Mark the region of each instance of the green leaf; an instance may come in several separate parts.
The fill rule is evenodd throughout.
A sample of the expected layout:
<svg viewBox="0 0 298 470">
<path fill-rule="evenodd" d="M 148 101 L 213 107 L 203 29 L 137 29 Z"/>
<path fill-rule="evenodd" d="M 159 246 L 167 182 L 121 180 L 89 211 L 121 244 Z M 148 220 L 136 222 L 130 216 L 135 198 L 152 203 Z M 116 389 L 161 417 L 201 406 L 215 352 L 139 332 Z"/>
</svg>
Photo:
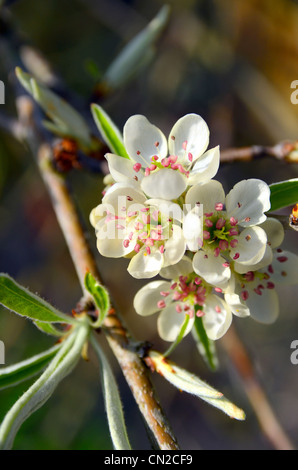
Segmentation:
<svg viewBox="0 0 298 470">
<path fill-rule="evenodd" d="M 56 337 L 60 337 L 64 335 L 65 333 L 66 332 L 55 327 L 55 325 L 51 323 L 42 322 L 38 321 L 34 321 L 35 326 L 40 330 L 45 333 L 52 336 Z"/>
<path fill-rule="evenodd" d="M 101 134 L 103 139 L 112 152 L 117 155 L 121 156 L 125 158 L 129 158 L 123 143 L 123 139 L 122 135 L 117 127 L 102 107 L 96 104 L 92 104 L 91 107 L 92 113 L 96 124 Z"/>
<path fill-rule="evenodd" d="M 63 323 L 67 323 L 72 324 L 77 321 L 57 310 L 47 302 L 20 285 L 9 276 L 6 274 L 0 273 L 0 304 L 18 314 L 29 318 L 33 320 L 37 320 L 42 322 Z"/>
<path fill-rule="evenodd" d="M 0 368 L 0 389 L 2 389 L 17 385 L 18 384 L 33 377 L 43 370 L 50 361 L 63 345 L 59 344 L 51 348 L 23 361 L 8 367 Z"/>
<path fill-rule="evenodd" d="M 215 371 L 218 366 L 218 361 L 214 344 L 214 341 L 211 341 L 208 337 L 205 330 L 202 319 L 201 317 L 196 317 L 192 331 L 193 336 L 196 342 L 197 347 L 199 352 L 211 370 Z"/>
<path fill-rule="evenodd" d="M 120 396 L 117 384 L 111 368 L 106 358 L 102 349 L 99 345 L 94 337 L 91 337 L 91 341 L 100 363 L 100 371 L 103 389 L 103 393 L 109 428 L 112 441 L 115 449 L 118 450 L 131 450 L 131 446 L 128 439 L 124 418 Z"/>
<path fill-rule="evenodd" d="M 296 179 L 292 179 L 276 183 L 270 185 L 271 197 L 270 195 L 271 207 L 269 212 L 274 211 L 292 205 L 296 204 L 298 201 L 298 178 L 294 178 Z"/>
<path fill-rule="evenodd" d="M 185 315 L 185 318 L 180 330 L 179 334 L 178 334 L 176 339 L 164 354 L 164 358 L 165 357 L 169 356 L 178 345 L 180 343 L 184 336 L 184 334 L 190 319 L 189 315 Z"/>
<path fill-rule="evenodd" d="M 61 136 L 73 138 L 80 141 L 82 145 L 88 148 L 92 145 L 91 134 L 87 124 L 80 114 L 69 104 L 63 99 L 49 89 L 43 84 L 34 79 L 30 74 L 23 72 L 21 68 L 17 67 L 16 70 L 16 75 L 22 85 L 32 96 L 45 112 L 50 119 L 52 119 L 53 123 L 51 130 Z M 46 126 L 50 128 L 51 124 Z"/>
<path fill-rule="evenodd" d="M 89 271 L 86 275 L 84 280 L 86 288 L 93 298 L 97 308 L 98 308 L 98 319 L 92 326 L 96 328 L 101 326 L 110 308 L 110 300 L 109 295 L 107 291 L 93 276 Z"/>
<path fill-rule="evenodd" d="M 239 420 L 244 420 L 245 416 L 244 412 L 224 397 L 222 393 L 219 392 L 204 382 L 195 375 L 180 367 L 171 361 L 165 359 L 164 356 L 156 351 L 151 350 L 148 355 L 153 363 L 155 368 L 163 377 L 180 390 L 190 393 L 198 397 L 227 414 L 232 418 Z"/>
<path fill-rule="evenodd" d="M 152 58 L 154 54 L 154 48 L 155 44 L 165 27 L 168 21 L 170 9 L 168 5 L 164 5 L 152 21 L 126 45 L 109 67 L 103 78 L 103 82 L 110 88 L 118 88 L 124 84 L 137 72 L 147 64 Z"/>
<path fill-rule="evenodd" d="M 5 416 L 0 427 L 0 449 L 7 450 L 11 448 L 13 444 L 15 436 L 23 422 L 28 418 L 48 400 L 58 385 L 73 369 L 77 363 L 81 355 L 82 350 L 89 334 L 89 329 L 88 325 L 82 323 L 79 327 L 75 329 L 64 342 L 56 355 L 41 376 L 37 380 L 17 401 Z"/>
</svg>

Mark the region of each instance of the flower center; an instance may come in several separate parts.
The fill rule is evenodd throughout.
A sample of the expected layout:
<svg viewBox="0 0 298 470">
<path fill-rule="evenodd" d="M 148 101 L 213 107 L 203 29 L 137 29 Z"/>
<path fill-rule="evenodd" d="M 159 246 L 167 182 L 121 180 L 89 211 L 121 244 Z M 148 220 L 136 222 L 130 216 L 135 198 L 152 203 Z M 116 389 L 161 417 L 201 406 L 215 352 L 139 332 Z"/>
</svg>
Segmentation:
<svg viewBox="0 0 298 470">
<path fill-rule="evenodd" d="M 203 237 L 203 245 L 205 249 L 213 251 L 215 257 L 219 256 L 222 253 L 233 249 L 237 246 L 238 242 L 237 236 L 240 234 L 237 225 L 238 221 L 232 216 L 229 220 L 227 217 L 222 203 L 215 203 L 214 212 L 204 214 Z M 235 260 L 239 258 L 239 253 L 236 253 L 233 258 Z"/>
</svg>

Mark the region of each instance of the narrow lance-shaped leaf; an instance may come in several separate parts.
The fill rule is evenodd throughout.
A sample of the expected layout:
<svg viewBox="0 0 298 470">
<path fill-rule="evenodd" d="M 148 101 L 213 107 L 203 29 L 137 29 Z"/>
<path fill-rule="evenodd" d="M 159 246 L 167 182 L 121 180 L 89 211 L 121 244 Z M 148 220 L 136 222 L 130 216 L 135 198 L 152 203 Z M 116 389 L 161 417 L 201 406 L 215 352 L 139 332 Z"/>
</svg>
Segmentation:
<svg viewBox="0 0 298 470">
<path fill-rule="evenodd" d="M 94 119 L 103 139 L 112 152 L 117 155 L 121 156 L 125 158 L 129 158 L 129 157 L 124 146 L 122 134 L 120 132 L 118 128 L 102 107 L 96 104 L 92 104 L 91 108 Z"/>
<path fill-rule="evenodd" d="M 194 395 L 198 397 L 227 414 L 232 418 L 239 420 L 245 420 L 245 413 L 224 397 L 223 394 L 208 385 L 196 376 L 181 368 L 171 361 L 165 359 L 163 355 L 155 351 L 149 351 L 149 357 L 153 364 L 155 369 L 167 380 L 173 385 L 179 389 Z"/>
<path fill-rule="evenodd" d="M 107 291 L 93 276 L 90 272 L 87 272 L 84 280 L 86 289 L 91 294 L 98 309 L 98 318 L 92 326 L 96 328 L 101 326 L 110 308 L 110 300 L 109 295 Z"/>
<path fill-rule="evenodd" d="M 11 448 L 13 444 L 15 436 L 23 422 L 28 418 L 48 400 L 60 382 L 70 373 L 77 363 L 79 359 L 85 343 L 88 337 L 89 329 L 88 325 L 82 323 L 65 341 L 56 355 L 44 372 L 37 380 L 16 402 L 6 415 L 0 427 L 0 449 L 6 450 Z"/>
<path fill-rule="evenodd" d="M 91 140 L 91 134 L 87 124 L 78 112 L 62 98 L 49 89 L 43 84 L 34 79 L 30 74 L 23 72 L 18 66 L 16 69 L 16 75 L 20 82 L 38 103 L 53 122 L 45 122 L 45 127 L 47 127 L 53 132 L 63 137 L 70 137 L 80 141 L 83 146 L 90 147 L 92 143 Z"/>
<path fill-rule="evenodd" d="M 131 76 L 135 74 L 142 67 L 153 57 L 154 45 L 167 23 L 170 9 L 168 5 L 164 5 L 152 21 L 124 47 L 120 54 L 116 58 L 109 67 L 104 76 L 103 81 L 109 88 L 116 88 L 122 85 L 129 80 Z"/>
<path fill-rule="evenodd" d="M 120 397 L 117 384 L 110 366 L 101 348 L 94 337 L 91 337 L 91 342 L 94 348 L 100 363 L 100 369 L 105 405 L 111 438 L 115 449 L 118 450 L 132 450 L 128 439 Z"/>
<path fill-rule="evenodd" d="M 216 370 L 218 366 L 218 361 L 214 344 L 214 341 L 211 341 L 208 337 L 205 330 L 202 319 L 201 317 L 196 317 L 195 320 L 194 325 L 192 329 L 192 334 L 196 343 L 199 352 L 211 370 Z"/>
<path fill-rule="evenodd" d="M 298 201 L 298 178 L 294 178 L 296 179 L 292 179 L 276 183 L 270 185 L 270 190 L 271 194 L 270 197 L 271 207 L 269 212 L 274 211 L 292 205 L 296 204 Z"/>
<path fill-rule="evenodd" d="M 9 276 L 6 274 L 0 273 L 0 304 L 1 304 L 8 309 L 22 316 L 28 317 L 33 320 L 37 320 L 41 322 L 62 323 L 67 323 L 71 324 L 76 323 L 76 320 L 59 311 L 47 302 L 20 285 Z"/>
<path fill-rule="evenodd" d="M 60 337 L 64 335 L 65 333 L 66 332 L 55 327 L 55 325 L 51 323 L 42 322 L 38 321 L 34 321 L 34 325 L 41 331 L 46 334 L 56 337 Z"/>
<path fill-rule="evenodd" d="M 53 347 L 34 356 L 30 358 L 13 365 L 6 367 L 0 368 L 0 389 L 2 389 L 17 385 L 18 384 L 33 377 L 42 371 L 51 360 L 58 352 L 62 345 L 58 344 Z"/>
</svg>

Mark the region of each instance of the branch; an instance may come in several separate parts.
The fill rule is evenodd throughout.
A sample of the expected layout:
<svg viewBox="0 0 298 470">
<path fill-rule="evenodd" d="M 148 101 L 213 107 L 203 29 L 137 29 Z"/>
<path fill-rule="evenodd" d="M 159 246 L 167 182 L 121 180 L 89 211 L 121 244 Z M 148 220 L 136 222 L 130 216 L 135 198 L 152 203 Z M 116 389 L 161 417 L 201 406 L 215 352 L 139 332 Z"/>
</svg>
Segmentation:
<svg viewBox="0 0 298 470">
<path fill-rule="evenodd" d="M 292 444 L 282 428 L 269 403 L 265 393 L 256 376 L 253 365 L 234 327 L 232 325 L 228 331 L 221 340 L 221 344 L 225 350 L 241 379 L 243 387 L 259 422 L 264 434 L 276 450 L 295 450 Z"/>
<path fill-rule="evenodd" d="M 67 244 L 83 290 L 85 295 L 84 277 L 88 269 L 101 283 L 101 277 L 85 237 L 84 230 L 76 207 L 71 196 L 70 191 L 65 178 L 52 167 L 52 150 L 50 145 L 42 142 L 35 127 L 32 117 L 31 99 L 23 96 L 18 102 L 18 107 L 21 123 L 27 130 L 27 141 L 31 149 L 38 157 L 39 168 L 51 199 L 59 223 Z M 146 367 L 134 350 L 134 344 L 128 332 L 113 309 L 107 317 L 104 324 L 108 331 L 107 339 L 114 354 L 117 359 L 138 406 L 149 428 L 153 434 L 161 450 L 175 450 L 179 448 L 176 439 L 173 435 L 162 409 L 156 398 Z"/>
<path fill-rule="evenodd" d="M 298 163 L 298 141 L 286 141 L 277 144 L 271 147 L 258 145 L 249 147 L 237 148 L 226 149 L 221 151 L 221 162 L 248 161 L 252 160 L 256 158 L 260 158 L 268 156 L 280 160 L 284 160 L 290 163 Z"/>
</svg>

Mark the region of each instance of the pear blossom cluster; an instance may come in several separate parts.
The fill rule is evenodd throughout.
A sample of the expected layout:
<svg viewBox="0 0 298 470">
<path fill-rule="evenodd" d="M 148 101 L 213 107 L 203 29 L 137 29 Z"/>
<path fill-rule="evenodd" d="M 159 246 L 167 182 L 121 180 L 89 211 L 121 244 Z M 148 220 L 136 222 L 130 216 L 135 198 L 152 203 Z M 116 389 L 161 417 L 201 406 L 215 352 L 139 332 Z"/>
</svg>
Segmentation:
<svg viewBox="0 0 298 470">
<path fill-rule="evenodd" d="M 209 150 L 209 130 L 205 121 L 198 114 L 189 114 L 176 121 L 167 140 L 162 131 L 148 121 L 144 116 L 136 115 L 129 118 L 124 127 L 123 140 L 129 159 L 110 153 L 106 155 L 110 173 L 101 203 L 91 211 L 90 220 L 95 229 L 98 250 L 103 257 L 129 257 L 128 272 L 136 279 L 162 278 L 150 282 L 139 290 L 134 299 L 134 308 L 139 315 L 144 316 L 158 313 L 157 325 L 159 334 L 164 341 L 175 342 L 187 317 L 188 321 L 183 333 L 185 337 L 192 329 L 197 317 L 201 319 L 208 338 L 215 341 L 223 336 L 231 324 L 233 315 L 240 317 L 251 316 L 262 323 L 270 323 L 277 318 L 279 309 L 276 286 L 280 284 L 294 284 L 298 283 L 297 256 L 280 248 L 284 238 L 284 228 L 277 219 L 267 216 L 270 206 L 270 187 L 258 178 L 240 181 L 226 194 L 221 183 L 214 179 L 219 167 L 220 159 L 219 146 Z"/>
</svg>

